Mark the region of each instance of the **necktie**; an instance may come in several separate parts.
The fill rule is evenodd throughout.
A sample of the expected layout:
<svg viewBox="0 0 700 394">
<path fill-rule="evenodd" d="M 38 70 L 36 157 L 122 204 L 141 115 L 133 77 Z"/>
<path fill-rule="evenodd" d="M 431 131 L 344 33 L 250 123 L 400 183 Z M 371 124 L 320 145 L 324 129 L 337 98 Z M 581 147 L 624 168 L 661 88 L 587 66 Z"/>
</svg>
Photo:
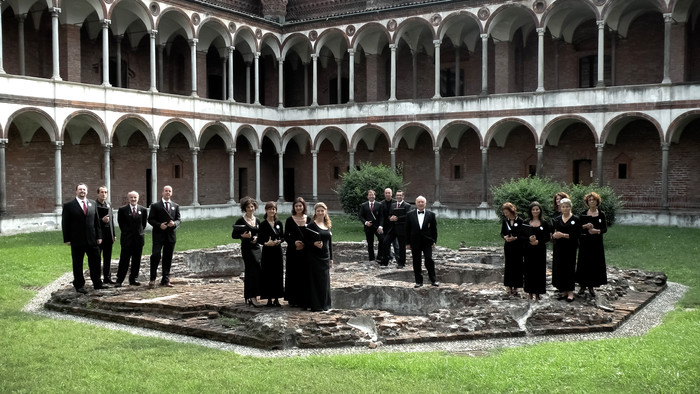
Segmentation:
<svg viewBox="0 0 700 394">
<path fill-rule="evenodd" d="M 84 200 L 82 201 L 83 207 L 83 211 L 86 216 L 87 214 L 87 207 L 85 202 Z"/>
<path fill-rule="evenodd" d="M 136 217 L 136 208 L 134 207 L 132 207 L 132 217 Z"/>
<path fill-rule="evenodd" d="M 170 213 L 169 212 L 169 202 L 165 202 L 165 208 L 166 212 Z"/>
<path fill-rule="evenodd" d="M 400 202 L 397 202 L 396 208 L 398 208 L 396 209 L 400 208 Z"/>
<path fill-rule="evenodd" d="M 370 211 L 373 211 L 373 203 L 370 203 Z"/>
</svg>

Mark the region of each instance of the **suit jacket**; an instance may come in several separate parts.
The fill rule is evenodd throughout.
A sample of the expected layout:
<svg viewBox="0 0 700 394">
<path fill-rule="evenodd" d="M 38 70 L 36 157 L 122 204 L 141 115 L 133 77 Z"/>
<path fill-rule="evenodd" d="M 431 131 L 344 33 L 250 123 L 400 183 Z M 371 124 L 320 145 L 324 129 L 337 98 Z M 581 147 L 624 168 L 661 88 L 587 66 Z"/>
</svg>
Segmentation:
<svg viewBox="0 0 700 394">
<path fill-rule="evenodd" d="M 121 232 L 120 241 L 122 247 L 137 246 L 144 246 L 144 230 L 146 227 L 148 218 L 147 213 L 147 209 L 141 205 L 137 205 L 136 217 L 132 217 L 131 206 L 132 205 L 128 204 L 126 206 L 120 207 L 117 214 L 119 227 Z"/>
<path fill-rule="evenodd" d="M 396 204 L 396 200 L 392 199 L 389 201 L 381 200 L 381 204 L 383 212 L 384 223 L 383 230 L 385 234 L 392 230 L 394 223 L 389 220 L 389 214 L 393 204 L 394 205 Z"/>
<path fill-rule="evenodd" d="M 420 228 L 418 220 L 418 210 L 414 209 L 406 215 L 406 233 L 407 245 L 411 245 L 412 248 L 421 248 L 428 247 L 437 242 L 438 235 L 436 217 L 434 213 L 426 209 L 424 214 L 425 216 L 422 229 Z"/>
<path fill-rule="evenodd" d="M 100 224 L 103 236 L 103 243 L 106 242 L 112 243 L 114 238 L 116 235 L 112 211 L 112 207 L 107 201 L 103 204 L 96 200 L 95 202 L 98 207 L 109 208 L 109 215 L 110 219 L 109 223 L 105 223 L 102 221 L 102 217 L 99 217 L 100 221 Z M 97 213 L 100 215 L 100 212 Z"/>
<path fill-rule="evenodd" d="M 83 211 L 83 207 L 78 203 L 77 199 L 74 198 L 63 205 L 62 216 L 62 229 L 64 242 L 70 242 L 72 246 L 98 246 L 97 240 L 102 238 L 102 233 L 99 219 L 97 214 L 95 201 L 87 199 L 87 215 Z"/>
<path fill-rule="evenodd" d="M 406 219 L 407 215 L 412 209 L 412 205 L 406 202 L 407 201 L 402 201 L 398 207 L 404 209 L 404 213 L 397 215 L 397 222 L 392 222 L 393 226 L 393 230 L 396 235 L 403 236 L 406 234 Z M 389 217 L 395 215 L 394 211 L 395 211 L 397 207 L 397 203 L 395 201 L 391 206 L 390 210 L 387 216 L 387 222 Z"/>
<path fill-rule="evenodd" d="M 366 221 L 372 222 L 372 226 L 370 227 L 365 226 L 365 231 L 369 231 L 371 229 L 376 232 L 377 228 L 381 226 L 382 228 L 384 225 L 384 215 L 382 203 L 378 201 L 374 201 L 373 210 L 370 210 L 369 200 L 361 204 L 360 209 L 358 215 L 359 220 L 363 223 L 363 227 Z"/>
<path fill-rule="evenodd" d="M 179 207 L 179 205 L 170 200 L 170 211 L 166 212 L 162 199 L 157 202 L 152 204 L 148 216 L 148 222 L 153 228 L 153 239 L 164 242 L 176 243 L 176 231 L 181 222 Z M 175 226 L 173 227 L 169 227 L 164 230 L 160 228 L 160 224 L 169 222 L 170 220 L 174 220 Z"/>
</svg>

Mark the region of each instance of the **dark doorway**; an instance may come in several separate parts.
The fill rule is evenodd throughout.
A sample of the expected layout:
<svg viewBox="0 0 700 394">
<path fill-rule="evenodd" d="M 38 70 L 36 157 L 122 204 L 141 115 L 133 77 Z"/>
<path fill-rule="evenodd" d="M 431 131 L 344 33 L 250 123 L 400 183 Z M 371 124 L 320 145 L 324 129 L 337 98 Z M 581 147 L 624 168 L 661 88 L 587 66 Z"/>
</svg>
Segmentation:
<svg viewBox="0 0 700 394">
<path fill-rule="evenodd" d="M 294 201 L 295 197 L 295 189 L 294 168 L 284 168 L 283 173 L 284 186 L 283 187 L 283 194 L 285 201 L 289 202 Z"/>
<path fill-rule="evenodd" d="M 238 198 L 239 202 L 244 196 L 248 196 L 248 187 L 247 168 L 239 168 L 238 175 L 238 189 L 239 193 Z M 257 196 L 254 197 L 257 198 Z"/>
<path fill-rule="evenodd" d="M 593 182 L 592 161 L 583 159 L 584 160 L 574 160 L 573 165 L 573 183 L 576 184 L 589 185 Z"/>
</svg>

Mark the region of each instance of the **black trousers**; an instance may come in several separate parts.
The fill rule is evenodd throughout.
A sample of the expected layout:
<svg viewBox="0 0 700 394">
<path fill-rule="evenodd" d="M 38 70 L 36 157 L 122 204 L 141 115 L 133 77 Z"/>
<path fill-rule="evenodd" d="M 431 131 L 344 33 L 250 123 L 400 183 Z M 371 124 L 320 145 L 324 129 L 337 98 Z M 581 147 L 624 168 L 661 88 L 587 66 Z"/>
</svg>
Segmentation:
<svg viewBox="0 0 700 394">
<path fill-rule="evenodd" d="M 166 240 L 158 240 L 154 238 L 153 241 L 152 254 L 150 258 L 150 281 L 155 281 L 157 274 L 158 266 L 161 260 L 161 249 L 162 251 L 162 275 L 161 284 L 165 284 L 170 282 L 170 272 L 175 242 L 170 242 Z"/>
<path fill-rule="evenodd" d="M 435 264 L 432 258 L 432 251 L 433 253 L 432 245 L 421 245 L 416 249 L 412 244 L 413 267 L 415 278 L 415 283 L 419 284 L 423 284 L 422 265 L 422 257 L 425 256 L 425 266 L 428 273 L 429 279 L 432 283 L 436 282 Z"/>
<path fill-rule="evenodd" d="M 102 243 L 98 246 L 102 254 L 102 274 L 105 281 L 111 278 L 111 262 L 113 246 L 114 241 L 110 238 L 107 242 L 108 237 L 103 239 Z"/>
<path fill-rule="evenodd" d="M 129 266 L 131 266 L 129 278 L 129 283 L 133 283 L 137 281 L 139 274 L 142 254 L 143 244 L 122 245 L 119 261 L 117 275 L 117 282 L 122 283 L 126 276 L 128 270 L 129 272 Z"/>
<path fill-rule="evenodd" d="M 102 284 L 100 268 L 100 256 L 98 246 L 80 245 L 71 245 L 71 251 L 73 274 L 74 277 L 73 284 L 76 289 L 84 288 L 86 282 L 83 271 L 84 265 L 84 258 L 86 254 L 88 259 L 89 274 L 95 288 L 101 288 Z"/>
<path fill-rule="evenodd" d="M 384 238 L 382 244 L 382 249 L 381 253 L 382 259 L 382 265 L 388 265 L 388 264 L 392 257 L 391 251 L 392 245 L 394 250 L 397 265 L 401 266 L 405 265 L 406 245 L 406 240 L 404 235 L 398 235 L 394 230 L 384 234 Z"/>
<path fill-rule="evenodd" d="M 364 229 L 366 237 L 367 247 L 368 251 L 369 261 L 375 261 L 374 241 L 375 234 L 378 240 L 378 251 L 379 257 L 381 257 L 382 251 L 383 235 L 377 233 L 375 227 L 369 227 L 365 226 Z"/>
</svg>

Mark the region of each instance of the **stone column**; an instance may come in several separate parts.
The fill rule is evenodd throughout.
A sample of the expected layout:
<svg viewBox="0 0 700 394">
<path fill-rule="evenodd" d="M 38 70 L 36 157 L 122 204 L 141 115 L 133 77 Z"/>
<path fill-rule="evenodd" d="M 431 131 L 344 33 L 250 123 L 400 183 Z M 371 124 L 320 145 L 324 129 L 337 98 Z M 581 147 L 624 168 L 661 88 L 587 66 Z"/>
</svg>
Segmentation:
<svg viewBox="0 0 700 394">
<path fill-rule="evenodd" d="M 435 193 L 435 197 L 434 201 L 433 206 L 440 206 L 440 182 L 441 184 L 440 177 L 440 147 L 433 147 L 434 153 L 435 170 L 434 168 L 435 183 L 434 187 Z"/>
<path fill-rule="evenodd" d="M 110 87 L 111 85 L 109 81 L 109 27 L 111 20 L 105 18 L 102 22 L 102 47 L 103 79 L 102 86 L 106 87 Z"/>
<path fill-rule="evenodd" d="M 540 177 L 543 176 L 543 151 L 544 145 L 537 144 L 535 147 L 536 147 L 537 155 L 537 164 L 536 175 Z"/>
<path fill-rule="evenodd" d="M 51 79 L 57 81 L 61 81 L 60 73 L 59 60 L 59 16 L 61 9 L 56 7 L 52 7 L 50 13 L 51 11 L 52 23 L 52 54 L 53 74 Z M 60 195 L 58 198 L 60 199 Z"/>
<path fill-rule="evenodd" d="M 353 149 L 348 149 L 349 159 L 349 171 L 351 171 L 355 170 L 354 160 L 354 156 L 355 150 Z"/>
<path fill-rule="evenodd" d="M 392 148 L 389 148 L 390 155 L 391 165 L 392 170 L 396 171 L 396 148 Z"/>
<path fill-rule="evenodd" d="M 544 92 L 544 38 L 545 28 L 538 28 L 536 29 L 538 36 L 538 82 L 536 92 Z"/>
<path fill-rule="evenodd" d="M 258 105 L 262 104 L 260 102 L 259 80 L 260 82 L 259 71 L 259 64 L 260 52 L 256 52 L 255 54 L 254 63 L 254 70 L 255 74 L 254 78 L 254 91 L 255 99 L 254 104 Z"/>
<path fill-rule="evenodd" d="M 318 92 L 318 54 L 311 54 L 312 62 L 312 102 L 311 106 L 318 106 L 317 92 Z"/>
<path fill-rule="evenodd" d="M 284 202 L 284 184 L 283 157 L 283 153 L 281 152 L 279 153 L 278 154 L 278 203 L 280 203 Z"/>
<path fill-rule="evenodd" d="M 482 65 L 481 69 L 482 73 L 482 86 L 481 95 L 488 95 L 488 34 L 481 34 L 480 36 L 482 40 Z"/>
<path fill-rule="evenodd" d="M 233 53 L 235 49 L 234 45 L 227 48 L 228 52 L 228 100 L 235 103 L 234 92 L 234 84 L 233 80 L 234 80 L 233 57 Z"/>
<path fill-rule="evenodd" d="M 55 213 L 61 212 L 62 208 L 62 147 L 65 143 L 62 141 L 55 141 L 55 176 Z"/>
<path fill-rule="evenodd" d="M 121 52 L 121 43 L 124 35 L 116 35 L 115 39 L 116 59 L 117 87 L 123 87 L 122 75 Z"/>
<path fill-rule="evenodd" d="M 278 108 L 282 109 L 284 106 L 284 71 L 283 73 L 284 59 L 282 58 L 278 58 L 278 68 L 279 66 L 278 73 Z"/>
<path fill-rule="evenodd" d="M 440 91 L 440 67 L 441 69 L 440 60 L 440 50 L 441 40 L 434 40 L 433 42 L 435 47 L 434 52 L 435 59 L 434 78 L 435 78 L 434 83 L 434 94 L 433 99 L 437 99 L 441 98 Z"/>
<path fill-rule="evenodd" d="M 109 192 L 108 197 L 108 201 L 111 201 L 111 151 L 112 143 L 105 143 L 103 147 L 104 153 L 104 173 L 105 185 Z"/>
<path fill-rule="evenodd" d="M 664 31 L 664 63 L 663 70 L 664 74 L 662 84 L 668 84 L 672 83 L 670 75 L 671 49 L 671 29 L 673 21 L 672 14 L 668 13 L 663 15 L 665 24 L 664 25 L 665 30 Z"/>
<path fill-rule="evenodd" d="M 191 39 L 189 43 L 190 43 L 191 55 L 191 96 L 193 97 L 197 97 L 197 55 L 197 45 L 198 39 Z"/>
<path fill-rule="evenodd" d="M 151 148 L 151 165 L 152 169 L 151 186 L 150 184 L 151 190 L 151 194 L 152 198 L 150 203 L 154 203 L 158 201 L 160 195 L 159 194 L 157 188 L 158 183 L 157 166 L 157 153 L 159 146 L 154 144 Z"/>
<path fill-rule="evenodd" d="M 389 47 L 391 51 L 390 87 L 390 96 L 389 101 L 396 101 L 396 86 L 397 74 L 396 70 L 397 64 L 396 65 L 397 49 L 397 44 L 390 44 Z"/>
<path fill-rule="evenodd" d="M 164 52 L 166 45 L 164 44 L 158 44 L 157 47 L 157 85 L 159 90 L 163 91 L 165 90 L 164 85 L 164 73 L 163 69 L 164 65 Z"/>
<path fill-rule="evenodd" d="M 235 181 L 235 163 L 234 161 L 236 149 L 233 148 L 228 150 L 229 160 L 229 174 L 230 172 L 229 181 L 229 204 L 235 204 L 236 202 L 234 189 Z"/>
<path fill-rule="evenodd" d="M 199 206 L 198 199 L 198 157 L 199 147 L 195 147 L 191 149 L 192 154 L 193 170 L 193 193 L 192 206 Z"/>
<path fill-rule="evenodd" d="M 260 201 L 260 186 L 261 184 L 260 175 L 261 174 L 260 167 L 261 150 L 257 149 L 253 152 L 255 152 L 255 171 L 256 175 L 255 186 L 255 190 L 256 194 L 255 197 L 257 201 Z"/>
<path fill-rule="evenodd" d="M 22 14 L 17 16 L 18 26 L 18 48 L 19 72 L 22 76 L 26 75 L 26 67 L 25 42 L 25 36 L 24 32 L 25 24 L 26 14 Z M 1 7 L 1 1 L 0 4 Z"/>
<path fill-rule="evenodd" d="M 605 26 L 605 21 L 601 20 L 596 21 L 598 28 L 598 76 L 597 87 L 605 87 L 604 76 L 604 48 Z"/>
<path fill-rule="evenodd" d="M 2 138 L 4 139 L 0 139 L 0 216 L 4 216 L 7 212 L 6 183 L 6 162 L 5 155 L 6 145 L 9 140 Z M 1 25 L 0 30 L 1 32 Z"/>
<path fill-rule="evenodd" d="M 669 150 L 670 144 L 666 142 L 661 143 L 662 155 L 662 166 L 661 173 L 662 199 L 661 203 L 664 210 L 669 210 L 669 203 L 668 176 L 668 172 Z"/>
<path fill-rule="evenodd" d="M 487 156 L 488 147 L 481 147 L 482 157 L 482 201 L 480 205 L 481 208 L 488 208 L 488 203 L 487 199 L 488 197 L 488 172 L 487 167 L 488 163 L 487 159 L 488 155 Z"/>
<path fill-rule="evenodd" d="M 313 201 L 318 201 L 318 190 L 317 186 L 318 180 L 318 173 L 317 162 L 318 150 L 311 150 L 312 156 L 312 195 Z"/>
<path fill-rule="evenodd" d="M 354 50 L 352 49 L 348 49 L 349 57 L 349 103 L 354 103 L 354 77 L 355 79 L 354 70 Z"/>
<path fill-rule="evenodd" d="M 596 169 L 596 174 L 597 178 L 596 182 L 600 185 L 603 185 L 603 156 L 604 144 L 605 143 L 595 144 L 597 152 Z"/>
<path fill-rule="evenodd" d="M 152 92 L 157 92 L 156 83 L 156 40 L 157 30 L 153 29 L 150 33 L 150 85 L 151 85 L 149 90 Z M 161 87 L 162 90 L 162 84 Z"/>
</svg>

